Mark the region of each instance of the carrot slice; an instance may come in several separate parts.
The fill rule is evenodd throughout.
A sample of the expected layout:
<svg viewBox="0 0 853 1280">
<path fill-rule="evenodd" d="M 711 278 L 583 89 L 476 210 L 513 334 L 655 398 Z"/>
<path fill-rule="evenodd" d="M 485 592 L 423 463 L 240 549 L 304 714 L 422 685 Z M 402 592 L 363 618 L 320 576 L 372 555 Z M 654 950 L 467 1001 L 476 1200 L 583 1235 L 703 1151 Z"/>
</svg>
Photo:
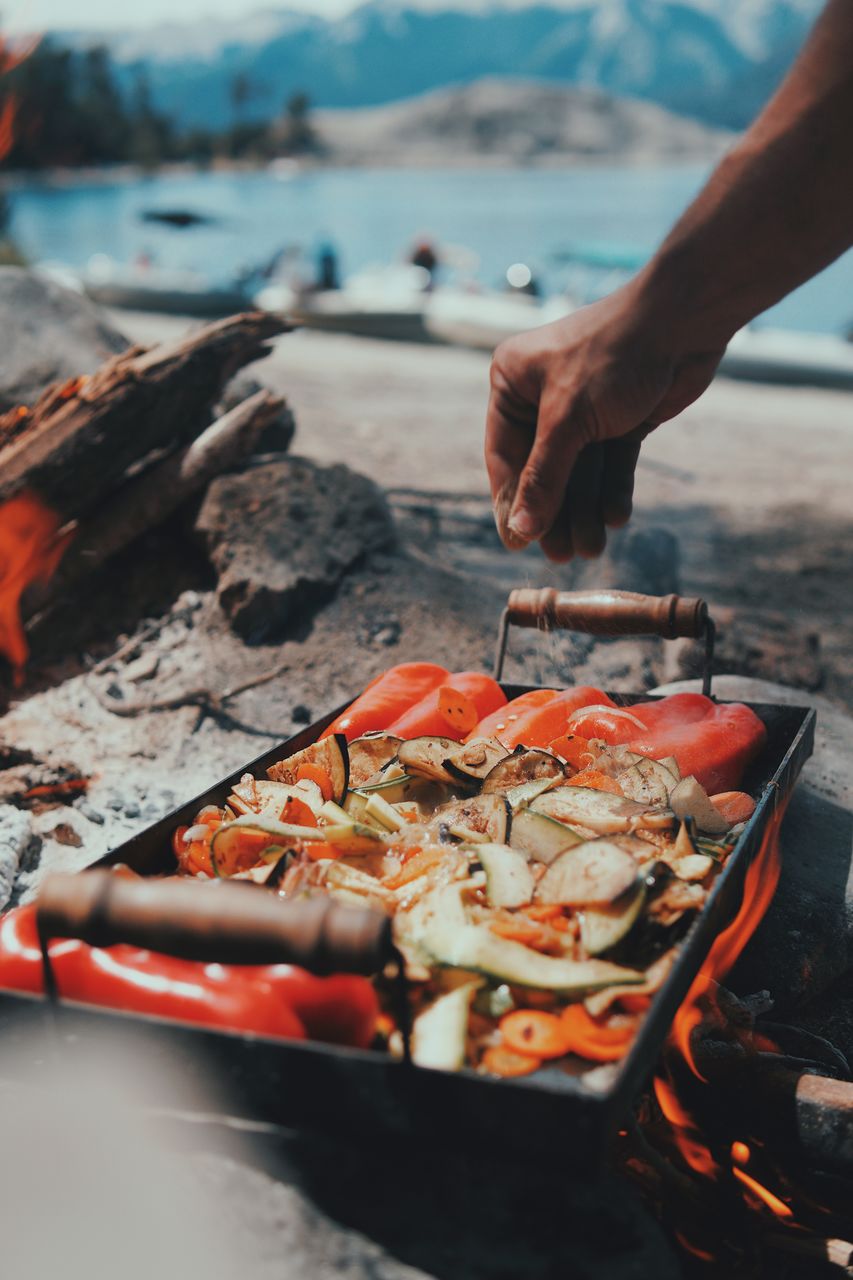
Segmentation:
<svg viewBox="0 0 853 1280">
<path fill-rule="evenodd" d="M 438 691 L 438 712 L 456 737 L 467 736 L 475 727 L 479 718 L 476 705 L 467 695 L 448 685 L 441 685 Z"/>
<path fill-rule="evenodd" d="M 421 850 L 413 857 L 408 860 L 402 870 L 392 879 L 385 882 L 387 888 L 394 890 L 418 878 L 443 861 L 445 856 L 445 849 L 428 848 L 425 850 Z"/>
<path fill-rule="evenodd" d="M 331 801 L 334 797 L 334 790 L 331 778 L 328 772 L 319 765 L 311 763 L 303 763 L 296 771 L 296 780 L 306 780 L 314 782 L 320 787 L 324 801 Z"/>
<path fill-rule="evenodd" d="M 481 1062 L 483 1069 L 494 1075 L 508 1078 L 526 1075 L 538 1069 L 541 1065 L 541 1060 L 530 1054 L 519 1054 L 502 1045 L 493 1045 L 486 1049 Z"/>
<path fill-rule="evenodd" d="M 315 861 L 327 859 L 335 860 L 341 856 L 341 850 L 337 847 L 329 842 L 323 841 L 304 841 L 304 850 L 310 860 Z"/>
<path fill-rule="evenodd" d="M 565 1007 L 560 1018 L 563 1033 L 568 1046 L 567 1050 L 589 1060 L 601 1062 L 618 1061 L 624 1056 L 631 1044 L 637 1029 L 637 1021 L 626 1018 L 600 1021 L 592 1017 L 581 1002 Z"/>
<path fill-rule="evenodd" d="M 540 922 L 552 922 L 563 915 L 563 908 L 561 904 L 557 903 L 545 903 L 543 904 L 533 904 L 524 908 L 524 914 L 532 920 Z"/>
<path fill-rule="evenodd" d="M 549 744 L 548 749 L 566 761 L 577 770 L 585 770 L 591 765 L 594 755 L 590 747 L 589 740 L 579 735 L 569 734 L 556 738 Z"/>
<path fill-rule="evenodd" d="M 619 795 L 624 794 L 617 781 L 600 771 L 589 768 L 586 768 L 569 780 L 569 785 L 591 788 Z"/>
<path fill-rule="evenodd" d="M 530 1055 L 540 1059 L 558 1058 L 566 1054 L 570 1048 L 569 1038 L 560 1017 L 551 1013 L 535 1010 L 516 1010 L 504 1015 L 499 1024 L 501 1033 L 507 1046 L 516 1053 Z"/>
<path fill-rule="evenodd" d="M 279 816 L 281 822 L 307 827 L 316 827 L 318 823 L 313 811 L 308 804 L 294 796 L 290 796 L 286 801 Z"/>
<path fill-rule="evenodd" d="M 751 796 L 746 793 L 738 791 L 729 791 L 710 796 L 711 802 L 725 820 L 733 826 L 741 822 L 747 821 L 755 811 L 755 802 Z"/>
</svg>

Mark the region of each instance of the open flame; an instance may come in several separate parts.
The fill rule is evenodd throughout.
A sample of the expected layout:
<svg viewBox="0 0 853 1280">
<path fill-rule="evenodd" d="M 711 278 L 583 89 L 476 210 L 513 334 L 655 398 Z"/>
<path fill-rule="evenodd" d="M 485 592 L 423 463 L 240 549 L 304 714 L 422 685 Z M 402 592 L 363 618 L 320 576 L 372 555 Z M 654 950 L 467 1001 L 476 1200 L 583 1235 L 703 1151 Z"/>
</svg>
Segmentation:
<svg viewBox="0 0 853 1280">
<path fill-rule="evenodd" d="M 22 621 L 20 603 L 25 589 L 34 582 L 47 582 L 56 570 L 73 533 L 70 528 L 61 528 L 60 518 L 33 492 L 24 492 L 0 505 L 0 651 L 12 665 L 16 684 L 20 684 L 29 650 Z"/>
<path fill-rule="evenodd" d="M 28 57 L 38 45 L 38 39 L 28 38 L 15 45 L 0 33 L 0 77 L 11 71 Z M 19 101 L 13 93 L 5 96 L 0 107 L 0 162 L 4 159 L 11 149 L 14 141 L 15 133 L 14 129 Z"/>
<path fill-rule="evenodd" d="M 746 946 L 763 917 L 775 893 L 781 870 L 779 834 L 785 806 L 781 805 L 772 817 L 757 855 L 746 873 L 742 905 L 733 921 L 718 935 L 674 1020 L 671 1041 L 696 1078 L 707 1083 L 697 1063 L 693 1047 L 693 1034 L 716 1003 L 717 988 Z M 717 1181 L 730 1176 L 744 1188 L 751 1203 L 757 1202 L 783 1221 L 794 1217 L 790 1207 L 746 1170 L 753 1153 L 745 1141 L 736 1141 L 731 1146 L 727 1157 L 714 1155 L 690 1112 L 680 1100 L 672 1076 L 664 1067 L 654 1080 L 654 1090 L 662 1112 L 671 1126 L 675 1143 L 686 1165 L 698 1175 Z M 747 1049 L 760 1046 L 750 1039 L 745 1041 Z M 703 1253 L 683 1240 L 698 1257 Z M 768 1045 L 762 1039 L 760 1048 Z"/>
</svg>

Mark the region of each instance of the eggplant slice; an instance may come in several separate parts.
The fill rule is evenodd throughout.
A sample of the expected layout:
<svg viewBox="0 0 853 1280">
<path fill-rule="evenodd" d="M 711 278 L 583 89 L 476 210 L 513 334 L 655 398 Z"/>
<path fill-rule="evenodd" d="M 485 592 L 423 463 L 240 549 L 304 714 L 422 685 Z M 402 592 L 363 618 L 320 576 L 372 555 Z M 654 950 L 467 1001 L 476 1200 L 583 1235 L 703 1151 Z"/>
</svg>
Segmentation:
<svg viewBox="0 0 853 1280">
<path fill-rule="evenodd" d="M 400 766 L 408 775 L 451 784 L 455 779 L 445 766 L 445 761 L 459 745 L 448 738 L 423 736 L 404 741 L 398 749 L 397 758 Z"/>
<path fill-rule="evenodd" d="M 636 860 L 615 842 L 605 838 L 582 843 L 563 853 L 550 865 L 537 886 L 535 896 L 538 901 L 576 907 L 595 906 L 602 907 L 611 905 L 628 892 L 635 889 L 640 881 L 639 870 Z"/>
<path fill-rule="evenodd" d="M 563 852 L 583 842 L 583 838 L 575 833 L 565 824 L 531 809 L 523 809 L 513 814 L 510 838 L 510 845 L 525 854 L 529 859 L 547 865 L 551 863 Z"/>
<path fill-rule="evenodd" d="M 394 760 L 403 740 L 382 730 L 354 739 L 348 746 L 350 773 L 349 786 L 355 788 L 367 784 Z"/>
<path fill-rule="evenodd" d="M 511 830 L 512 812 L 504 796 L 493 794 L 485 796 L 475 796 L 450 802 L 439 807 L 432 816 L 430 825 L 439 828 L 445 825 L 452 834 L 472 832 L 474 836 L 485 837 L 492 844 L 508 844 Z"/>
<path fill-rule="evenodd" d="M 507 749 L 496 739 L 478 738 L 465 743 L 455 744 L 444 761 L 444 767 L 453 778 L 468 785 L 474 786 L 490 776 L 499 763 L 507 758 Z M 484 784 L 482 789 L 487 790 Z"/>
<path fill-rule="evenodd" d="M 343 803 L 349 783 L 349 757 L 346 737 L 342 734 L 335 734 L 316 743 L 290 757 L 271 766 L 267 771 L 267 775 L 270 780 L 292 785 L 298 780 L 297 776 L 299 768 L 304 765 L 312 765 L 321 768 L 329 777 L 331 781 L 334 801 L 339 804 Z"/>
<path fill-rule="evenodd" d="M 485 777 L 482 787 L 482 793 L 499 792 L 503 793 L 527 783 L 544 779 L 566 779 L 566 766 L 552 753 L 538 749 L 529 749 L 513 753 L 497 763 Z"/>
<path fill-rule="evenodd" d="M 570 825 L 576 823 L 601 835 L 629 832 L 637 829 L 669 830 L 675 821 L 670 811 L 643 804 L 622 796 L 594 789 L 568 785 L 547 792 L 532 802 L 531 808 Z"/>
</svg>

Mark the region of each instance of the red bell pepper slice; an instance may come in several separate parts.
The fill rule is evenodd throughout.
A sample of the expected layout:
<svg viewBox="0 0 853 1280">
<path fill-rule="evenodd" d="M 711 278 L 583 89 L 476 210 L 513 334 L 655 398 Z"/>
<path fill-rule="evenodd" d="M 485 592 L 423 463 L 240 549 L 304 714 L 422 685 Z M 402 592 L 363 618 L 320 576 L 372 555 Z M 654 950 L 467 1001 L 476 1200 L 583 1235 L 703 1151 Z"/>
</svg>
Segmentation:
<svg viewBox="0 0 853 1280">
<path fill-rule="evenodd" d="M 656 759 L 674 756 L 683 777 L 694 775 L 709 794 L 736 789 L 747 767 L 756 757 L 766 741 L 766 728 L 751 708 L 739 703 L 718 704 L 700 694 L 680 693 L 652 702 L 635 704 L 626 709 L 644 728 L 623 717 L 594 712 L 573 721 L 573 729 L 585 737 L 602 738 L 610 745 L 625 744 L 629 749 Z"/>
<path fill-rule="evenodd" d="M 51 941 L 49 951 L 60 997 L 106 1007 L 236 1031 L 290 1039 L 305 1039 L 306 1032 L 315 1038 L 364 1047 L 373 1037 L 379 1012 L 377 996 L 369 980 L 345 974 L 321 979 L 292 966 L 244 966 L 208 964 L 171 957 L 127 945 L 96 949 L 75 939 Z M 43 967 L 33 905 L 12 910 L 0 920 L 0 988 L 40 993 L 44 990 Z"/>
<path fill-rule="evenodd" d="M 366 733 L 386 729 L 407 710 L 448 678 L 448 670 L 432 663 L 414 662 L 396 665 L 377 676 L 362 693 L 320 736 L 324 738 L 334 733 L 343 733 L 349 742 Z"/>
<path fill-rule="evenodd" d="M 474 706 L 478 720 L 506 705 L 507 699 L 500 686 L 492 677 L 478 672 L 459 672 L 448 676 L 437 686 L 416 703 L 412 705 L 388 727 L 390 732 L 404 739 L 426 736 L 440 736 L 457 739 L 466 735 L 444 715 L 441 708 L 441 689 L 450 688 L 464 695 Z"/>
<path fill-rule="evenodd" d="M 579 686 L 561 692 L 537 707 L 533 708 L 519 717 L 515 724 L 501 735 L 501 740 L 510 750 L 521 744 L 530 747 L 545 748 L 558 737 L 574 731 L 568 724 L 569 718 L 574 712 L 584 707 L 598 704 L 613 705 L 610 699 L 599 689 L 589 686 Z M 586 737 L 591 736 L 582 729 L 577 730 Z"/>
<path fill-rule="evenodd" d="M 548 689 L 534 689 L 523 694 L 501 706 L 495 711 L 481 719 L 469 737 L 473 738 L 488 737 L 496 737 L 503 742 L 507 731 L 511 730 L 520 717 L 528 712 L 541 706 L 557 696 L 557 691 Z"/>
</svg>

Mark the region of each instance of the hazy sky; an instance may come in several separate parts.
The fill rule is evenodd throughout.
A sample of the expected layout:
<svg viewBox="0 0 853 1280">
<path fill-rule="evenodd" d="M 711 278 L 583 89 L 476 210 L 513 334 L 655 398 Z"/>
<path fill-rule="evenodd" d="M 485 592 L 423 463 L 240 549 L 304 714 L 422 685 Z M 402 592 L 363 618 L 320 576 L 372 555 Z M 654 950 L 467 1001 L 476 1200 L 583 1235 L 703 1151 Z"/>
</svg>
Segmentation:
<svg viewBox="0 0 853 1280">
<path fill-rule="evenodd" d="M 207 18 L 234 17 L 264 9 L 297 8 L 323 15 L 339 13 L 355 6 L 355 0 L 274 0 L 184 0 L 136 0 L 130 5 L 117 4 L 115 0 L 0 0 L 0 14 L 3 28 L 42 31 L 61 28 L 146 26 L 162 20 L 201 21 Z"/>
</svg>

